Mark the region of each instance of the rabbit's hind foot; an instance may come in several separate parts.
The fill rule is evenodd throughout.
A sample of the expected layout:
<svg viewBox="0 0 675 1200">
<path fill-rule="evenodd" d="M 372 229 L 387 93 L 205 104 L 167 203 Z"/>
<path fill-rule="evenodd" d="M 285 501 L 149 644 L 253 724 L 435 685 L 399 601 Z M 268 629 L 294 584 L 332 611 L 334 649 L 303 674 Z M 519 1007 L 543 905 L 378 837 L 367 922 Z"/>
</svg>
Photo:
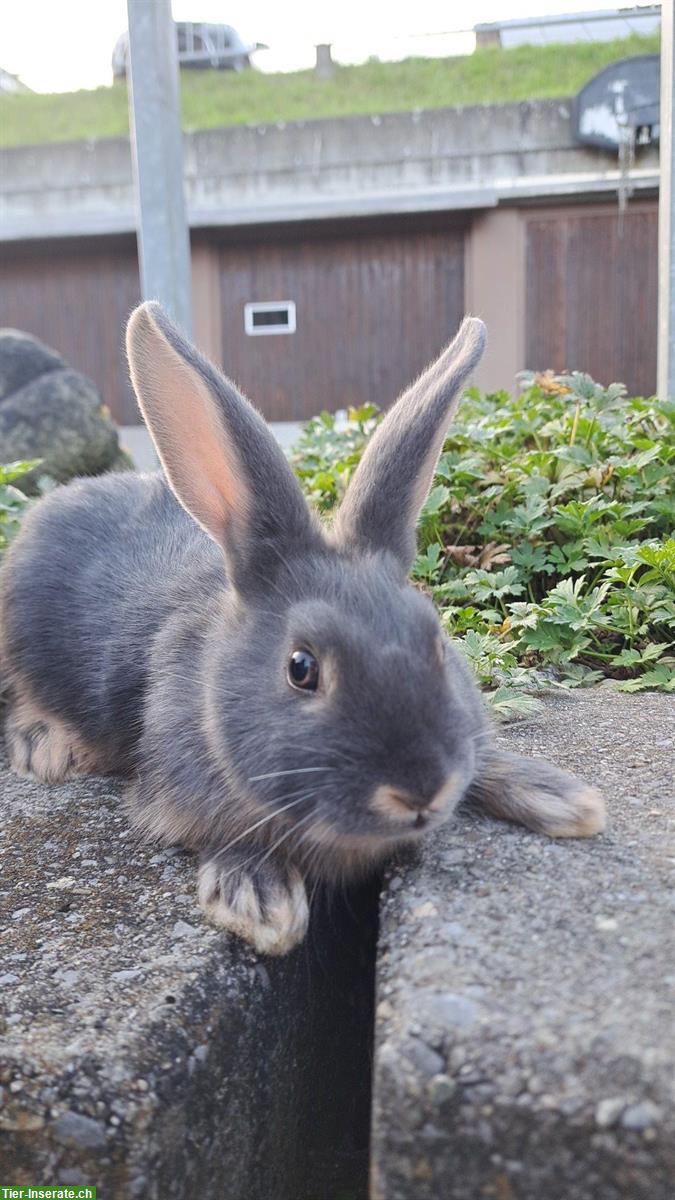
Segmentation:
<svg viewBox="0 0 675 1200">
<path fill-rule="evenodd" d="M 553 838 L 586 838 L 602 832 L 606 823 L 605 803 L 599 792 L 578 778 L 544 761 L 524 757 L 496 749 L 485 759 L 467 797 L 492 816 L 520 824 L 533 831 Z"/>
<path fill-rule="evenodd" d="M 11 767 L 19 775 L 50 784 L 59 783 L 75 774 L 91 773 L 96 770 L 95 757 L 78 736 L 67 724 L 35 707 L 30 701 L 17 699 L 11 702 L 5 725 L 5 738 Z"/>
</svg>

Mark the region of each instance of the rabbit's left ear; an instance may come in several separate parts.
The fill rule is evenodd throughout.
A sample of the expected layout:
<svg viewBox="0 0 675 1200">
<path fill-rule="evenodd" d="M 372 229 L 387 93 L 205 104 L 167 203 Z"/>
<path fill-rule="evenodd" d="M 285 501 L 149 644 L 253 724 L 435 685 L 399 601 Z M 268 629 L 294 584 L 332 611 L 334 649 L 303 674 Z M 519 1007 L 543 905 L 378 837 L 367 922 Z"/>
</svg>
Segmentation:
<svg viewBox="0 0 675 1200">
<path fill-rule="evenodd" d="M 448 426 L 456 410 L 461 390 L 482 356 L 486 342 L 486 328 L 480 319 L 466 317 L 454 340 L 441 355 L 399 399 L 376 430 L 354 475 L 333 527 L 338 544 L 356 551 L 386 550 L 394 555 L 406 572 L 411 568 L 416 552 L 416 523 L 429 491 Z"/>
<path fill-rule="evenodd" d="M 285 559 L 318 540 L 317 526 L 282 451 L 263 419 L 229 379 L 223 376 L 185 340 L 156 302 L 145 302 L 131 316 L 127 330 L 127 350 L 134 389 L 170 485 L 180 503 L 225 552 L 231 581 L 240 592 L 263 585 Z"/>
</svg>

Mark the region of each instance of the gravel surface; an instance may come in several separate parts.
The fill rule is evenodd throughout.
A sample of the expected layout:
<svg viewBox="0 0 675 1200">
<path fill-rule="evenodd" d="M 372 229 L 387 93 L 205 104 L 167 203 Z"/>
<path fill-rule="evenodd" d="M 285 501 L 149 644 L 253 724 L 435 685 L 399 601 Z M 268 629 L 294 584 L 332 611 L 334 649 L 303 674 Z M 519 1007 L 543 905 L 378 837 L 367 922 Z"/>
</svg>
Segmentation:
<svg viewBox="0 0 675 1200">
<path fill-rule="evenodd" d="M 500 735 L 509 748 L 556 762 L 602 787 L 608 802 L 610 822 L 607 833 L 589 841 L 555 842 L 467 813 L 424 849 L 419 860 L 392 869 L 383 895 L 378 963 L 373 1158 L 373 1196 L 397 1200 L 673 1200 L 675 1188 L 675 697 L 594 690 L 549 701 L 542 716 Z"/>
</svg>

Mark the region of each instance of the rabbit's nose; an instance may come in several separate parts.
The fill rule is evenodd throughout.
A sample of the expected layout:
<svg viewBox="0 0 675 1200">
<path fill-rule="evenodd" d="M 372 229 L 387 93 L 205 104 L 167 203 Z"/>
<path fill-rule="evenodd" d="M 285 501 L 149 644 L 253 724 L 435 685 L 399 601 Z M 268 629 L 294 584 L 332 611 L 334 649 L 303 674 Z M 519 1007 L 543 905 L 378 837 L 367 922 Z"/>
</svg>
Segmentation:
<svg viewBox="0 0 675 1200">
<path fill-rule="evenodd" d="M 433 800 L 433 796 L 425 796 L 405 790 L 391 789 L 390 794 L 391 798 L 394 802 L 402 805 L 414 812 L 420 812 L 429 807 Z"/>
<path fill-rule="evenodd" d="M 428 810 L 436 813 L 440 813 L 455 805 L 460 797 L 462 790 L 463 777 L 461 770 L 453 770 L 441 781 L 437 779 L 435 787 L 430 784 L 429 788 L 414 790 L 396 787 L 391 789 L 391 795 L 394 800 L 414 812 L 422 813 Z"/>
<path fill-rule="evenodd" d="M 379 815 L 397 822 L 402 820 L 409 821 L 409 814 L 416 814 L 415 825 L 422 828 L 433 815 L 440 816 L 450 811 L 460 798 L 462 787 L 462 776 L 459 770 L 452 771 L 439 786 L 439 780 L 433 787 L 412 789 L 398 786 L 382 785 L 376 788 L 370 799 L 370 808 Z"/>
<path fill-rule="evenodd" d="M 374 790 L 369 804 L 370 808 L 379 815 L 398 824 L 402 821 L 409 822 L 411 814 L 417 814 L 416 821 L 421 824 L 425 823 L 426 819 L 423 812 L 428 808 L 431 797 L 425 797 L 416 792 L 387 785 L 381 785 Z"/>
</svg>

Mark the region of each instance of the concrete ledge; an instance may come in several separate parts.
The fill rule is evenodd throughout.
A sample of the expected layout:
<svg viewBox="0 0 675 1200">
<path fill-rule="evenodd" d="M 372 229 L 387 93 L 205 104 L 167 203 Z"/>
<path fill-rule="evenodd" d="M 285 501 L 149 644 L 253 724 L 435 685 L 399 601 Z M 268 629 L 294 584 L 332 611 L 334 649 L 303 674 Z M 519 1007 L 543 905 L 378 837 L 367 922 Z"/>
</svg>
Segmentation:
<svg viewBox="0 0 675 1200">
<path fill-rule="evenodd" d="M 675 1171 L 675 898 L 675 800 L 673 796 L 674 698 L 595 692 L 552 700 L 542 718 L 503 736 L 508 745 L 582 771 L 605 787 L 612 817 L 611 832 L 593 842 L 553 843 L 467 813 L 414 862 L 393 869 L 382 896 L 373 1131 L 373 1198 L 410 1200 L 672 1200 Z M 315 910 L 308 945 L 285 960 L 263 960 L 204 924 L 194 901 L 194 864 L 184 854 L 139 846 L 128 829 L 116 784 L 86 779 L 49 790 L 15 778 L 0 765 L 0 1179 L 14 1183 L 94 1183 L 113 1199 L 200 1196 L 241 1200 L 365 1200 L 369 1098 L 370 1029 L 376 896 L 374 887 Z"/>
<path fill-rule="evenodd" d="M 425 850 L 420 862 L 393 870 L 384 891 L 379 945 L 373 1139 L 374 1197 L 398 1200 L 671 1200 L 675 1192 L 675 799 L 673 791 L 675 748 L 675 697 L 656 695 L 632 696 L 597 690 L 551 701 L 540 721 L 511 729 L 503 740 L 512 748 L 550 759 L 601 784 L 609 801 L 611 824 L 608 834 L 589 842 L 552 843 L 523 831 L 468 815 Z"/>
<path fill-rule="evenodd" d="M 186 207 L 191 228 L 219 227 L 407 213 L 472 210 L 535 198 L 612 194 L 621 182 L 615 156 L 576 144 L 571 131 L 569 98 L 532 101 L 300 121 L 267 125 L 235 126 L 186 134 L 184 140 Z M 126 137 L 0 149 L 0 240 L 129 233 L 136 230 L 130 147 Z M 632 188 L 654 190 L 658 187 L 658 151 L 643 147 L 629 178 Z"/>
<path fill-rule="evenodd" d="M 98 1185 L 106 1198 L 202 1197 L 235 1200 L 332 1200 L 365 1196 L 369 1108 L 369 1069 L 377 886 L 350 897 L 350 908 L 338 899 L 315 909 L 307 945 L 284 960 L 264 960 L 205 924 L 195 902 L 195 866 L 186 854 L 138 846 L 128 828 L 117 785 L 108 780 L 82 780 L 48 789 L 11 776 L 2 760 L 0 774 L 0 1179 L 4 1184 L 85 1183 Z"/>
</svg>

